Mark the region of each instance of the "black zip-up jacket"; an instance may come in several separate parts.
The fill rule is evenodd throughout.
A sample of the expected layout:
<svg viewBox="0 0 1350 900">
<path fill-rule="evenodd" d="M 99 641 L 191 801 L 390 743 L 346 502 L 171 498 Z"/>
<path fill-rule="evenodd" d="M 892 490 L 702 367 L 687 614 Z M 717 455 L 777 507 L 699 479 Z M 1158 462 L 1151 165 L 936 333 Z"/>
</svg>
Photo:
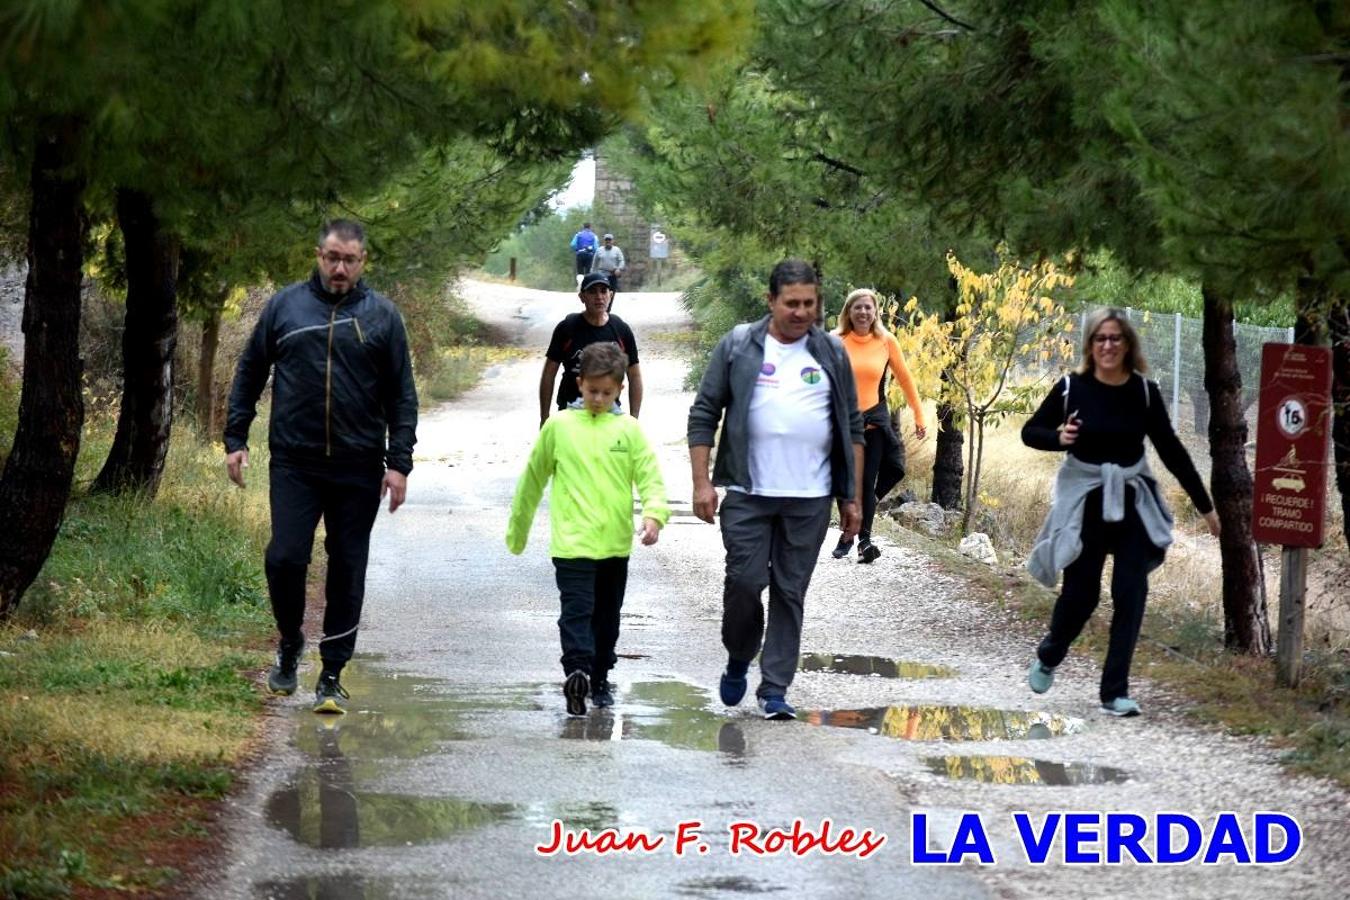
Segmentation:
<svg viewBox="0 0 1350 900">
<path fill-rule="evenodd" d="M 316 270 L 308 281 L 291 284 L 268 300 L 239 361 L 231 392 L 224 438 L 227 453 L 247 448 L 249 429 L 270 370 L 274 371 L 269 441 L 272 457 L 277 461 L 378 463 L 406 475 L 411 471 L 417 414 L 417 401 L 405 328 L 394 304 L 359 281 L 346 295 L 334 295 L 324 288 Z"/>
</svg>

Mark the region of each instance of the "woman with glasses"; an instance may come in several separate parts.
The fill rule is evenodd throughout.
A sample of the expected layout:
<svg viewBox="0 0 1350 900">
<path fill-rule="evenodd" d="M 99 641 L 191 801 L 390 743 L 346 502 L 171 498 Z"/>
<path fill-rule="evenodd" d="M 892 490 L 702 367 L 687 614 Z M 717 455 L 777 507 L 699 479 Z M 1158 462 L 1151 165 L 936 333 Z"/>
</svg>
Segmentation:
<svg viewBox="0 0 1350 900">
<path fill-rule="evenodd" d="M 1028 683 L 1036 694 L 1050 690 L 1055 672 L 1098 604 L 1102 571 L 1107 553 L 1114 557 L 1111 591 L 1113 606 L 1109 643 L 1100 686 L 1100 698 L 1105 714 L 1133 717 L 1141 712 L 1138 703 L 1129 697 L 1128 675 L 1146 603 L 1148 574 L 1160 565 L 1172 537 L 1172 517 L 1144 454 L 1144 438 L 1148 437 L 1166 468 L 1175 476 L 1216 537 L 1220 523 L 1204 484 L 1172 427 L 1158 385 L 1144 376 L 1148 368 L 1136 333 L 1121 310 L 1104 308 L 1088 316 L 1081 362 L 1076 371 L 1061 378 L 1021 432 L 1025 445 L 1066 455 L 1057 475 L 1051 510 L 1026 564 L 1039 581 L 1053 588 L 1060 570 L 1065 574 L 1049 627 L 1028 670 Z"/>
</svg>

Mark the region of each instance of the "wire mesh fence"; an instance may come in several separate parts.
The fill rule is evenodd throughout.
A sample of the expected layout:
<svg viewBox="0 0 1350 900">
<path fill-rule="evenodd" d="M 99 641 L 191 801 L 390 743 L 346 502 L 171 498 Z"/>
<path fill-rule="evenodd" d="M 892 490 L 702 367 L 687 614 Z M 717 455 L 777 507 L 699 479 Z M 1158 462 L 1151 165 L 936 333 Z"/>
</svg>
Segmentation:
<svg viewBox="0 0 1350 900">
<path fill-rule="evenodd" d="M 1127 308 L 1126 315 L 1139 336 L 1142 352 L 1148 364 L 1148 376 L 1159 384 L 1175 429 L 1198 467 L 1203 471 L 1208 468 L 1209 454 L 1208 435 L 1209 402 L 1204 383 L 1204 358 L 1202 342 L 1202 321 L 1173 313 L 1158 313 Z M 1234 323 L 1237 362 L 1243 387 L 1242 401 L 1249 432 L 1248 441 L 1254 443 L 1262 347 L 1266 342 L 1293 342 L 1293 329 Z M 1074 316 L 1074 357 L 1053 362 L 1065 370 L 1076 366 L 1088 313 L 1084 311 Z M 1020 371 L 1032 377 L 1045 374 L 1045 364 L 1038 360 L 1021 360 Z"/>
</svg>

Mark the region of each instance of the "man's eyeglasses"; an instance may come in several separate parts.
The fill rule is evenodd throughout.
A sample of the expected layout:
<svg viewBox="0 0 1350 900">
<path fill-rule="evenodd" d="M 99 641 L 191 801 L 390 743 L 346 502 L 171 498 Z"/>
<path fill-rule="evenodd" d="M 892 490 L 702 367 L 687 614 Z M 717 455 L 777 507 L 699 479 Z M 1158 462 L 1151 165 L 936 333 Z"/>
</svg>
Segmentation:
<svg viewBox="0 0 1350 900">
<path fill-rule="evenodd" d="M 1098 345 L 1123 343 L 1125 339 L 1124 334 L 1097 334 L 1092 337 L 1093 343 Z"/>
<path fill-rule="evenodd" d="M 339 264 L 344 264 L 349 268 L 353 268 L 364 260 L 362 257 L 354 255 L 341 255 L 334 253 L 324 253 L 321 258 L 327 265 L 336 267 Z"/>
</svg>

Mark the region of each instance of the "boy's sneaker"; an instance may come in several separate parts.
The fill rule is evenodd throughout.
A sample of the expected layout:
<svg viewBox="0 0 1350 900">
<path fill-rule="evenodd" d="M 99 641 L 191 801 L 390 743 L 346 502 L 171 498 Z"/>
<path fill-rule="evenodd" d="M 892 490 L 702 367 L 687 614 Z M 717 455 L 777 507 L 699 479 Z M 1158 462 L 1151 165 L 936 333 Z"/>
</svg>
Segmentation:
<svg viewBox="0 0 1350 900">
<path fill-rule="evenodd" d="M 597 709 L 608 708 L 614 706 L 614 701 L 611 684 L 607 681 L 597 681 L 592 684 L 591 691 L 591 699 L 593 704 Z"/>
<path fill-rule="evenodd" d="M 1044 666 L 1037 657 L 1033 659 L 1027 673 L 1028 683 L 1033 692 L 1040 694 L 1046 693 L 1052 686 L 1054 678 L 1055 668 Z"/>
<path fill-rule="evenodd" d="M 859 543 L 858 556 L 858 563 L 869 564 L 875 561 L 881 554 L 881 550 L 869 541 L 863 541 Z"/>
<path fill-rule="evenodd" d="M 586 699 L 590 689 L 589 677 L 584 671 L 576 670 L 569 674 L 564 682 L 563 691 L 566 701 L 566 708 L 569 715 L 576 716 L 583 716 L 587 713 Z"/>
<path fill-rule="evenodd" d="M 832 552 L 833 558 L 838 559 L 844 558 L 849 553 L 855 542 L 851 539 L 846 540 L 841 538 Z"/>
<path fill-rule="evenodd" d="M 748 687 L 748 680 L 745 674 L 737 678 L 724 670 L 719 682 L 719 697 L 724 705 L 733 707 L 738 705 L 744 697 Z"/>
<path fill-rule="evenodd" d="M 766 720 L 784 721 L 796 719 L 795 709 L 787 702 L 784 696 L 769 695 L 759 698 L 758 705 Z"/>
<path fill-rule="evenodd" d="M 281 642 L 276 654 L 276 661 L 269 671 L 267 680 L 268 690 L 275 694 L 288 696 L 294 694 L 298 686 L 297 669 L 305 645 L 302 639 L 290 646 L 286 641 Z"/>
<path fill-rule="evenodd" d="M 1118 717 L 1132 717 L 1141 715 L 1141 709 L 1136 702 L 1126 697 L 1118 697 L 1107 703 L 1103 703 L 1102 708 L 1104 713 Z"/>
<path fill-rule="evenodd" d="M 318 680 L 315 693 L 316 697 L 313 709 L 314 713 L 331 714 L 346 714 L 346 702 L 350 696 L 340 683 L 338 674 L 323 672 Z"/>
</svg>

